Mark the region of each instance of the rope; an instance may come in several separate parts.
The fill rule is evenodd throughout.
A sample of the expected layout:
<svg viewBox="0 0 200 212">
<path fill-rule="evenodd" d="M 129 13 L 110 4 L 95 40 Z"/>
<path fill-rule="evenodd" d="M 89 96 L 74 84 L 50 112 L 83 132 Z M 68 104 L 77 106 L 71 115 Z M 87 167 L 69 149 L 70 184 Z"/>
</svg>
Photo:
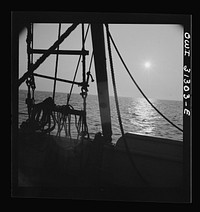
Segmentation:
<svg viewBox="0 0 200 212">
<path fill-rule="evenodd" d="M 92 77 L 91 71 L 91 67 L 94 55 L 93 50 L 92 53 L 90 60 L 89 69 L 87 73 L 87 85 L 89 81 L 89 77 L 91 77 L 91 81 L 94 82 L 93 75 Z"/>
<path fill-rule="evenodd" d="M 25 129 L 31 132 L 37 131 L 38 130 L 45 134 L 46 133 L 50 133 L 55 127 L 55 120 L 53 112 L 54 104 L 53 100 L 50 96 L 49 98 L 47 98 L 42 102 L 34 105 L 32 110 L 31 113 L 30 117 L 27 121 L 22 123 L 21 128 L 21 129 Z M 53 126 L 51 120 L 51 118 L 53 121 Z"/>
<path fill-rule="evenodd" d="M 108 30 L 109 39 L 110 38 L 115 49 L 118 55 L 126 70 L 133 82 L 143 96 L 152 107 L 167 121 L 173 126 L 179 130 L 179 131 L 183 132 L 183 129 L 180 128 L 172 122 L 164 115 L 153 105 L 141 89 L 137 83 L 134 79 L 125 63 L 115 43 L 112 37 L 112 36 Z"/>
<path fill-rule="evenodd" d="M 55 114 L 56 115 L 54 116 L 58 118 L 55 118 L 57 125 L 57 131 L 56 136 L 61 136 L 61 132 L 63 129 L 64 127 L 65 135 L 66 137 L 67 135 L 70 139 L 72 138 L 71 133 L 72 120 L 71 122 L 72 113 L 71 115 L 68 111 L 69 109 L 74 110 L 73 106 L 69 105 L 56 105 L 54 109 Z M 75 120 L 74 125 L 77 132 L 77 139 L 79 139 L 79 137 L 84 133 L 81 133 L 81 128 L 82 130 L 85 123 L 83 121 L 83 116 L 81 115 L 79 115 L 79 119 L 77 119 L 77 114 L 74 114 L 74 118 Z M 86 127 L 86 135 L 89 134 L 88 131 L 87 124 Z"/>
<path fill-rule="evenodd" d="M 83 99 L 83 105 L 85 111 L 86 106 L 87 90 L 88 79 L 86 83 L 85 80 L 85 60 L 84 56 L 82 61 L 83 63 L 83 85 L 81 89 L 81 95 Z M 70 100 L 74 84 L 78 70 L 81 58 L 81 56 L 80 54 L 78 61 L 74 76 L 72 84 L 70 89 L 70 93 L 68 94 L 67 101 L 67 105 L 68 105 Z M 82 131 L 85 134 L 83 135 L 87 135 L 89 139 L 89 137 L 88 128 L 86 120 L 86 117 L 83 118 L 79 120 L 83 121 L 82 122 Z M 84 34 L 84 28 L 82 23 L 82 40 L 83 48 L 81 49 L 84 49 L 85 42 L 87 37 L 90 25 L 89 23 L 86 30 L 85 37 Z M 81 128 L 77 127 L 76 126 L 78 134 L 77 138 L 78 138 L 80 134 L 80 130 Z M 90 72 L 89 71 L 88 76 L 91 76 Z M 91 61 L 90 62 L 90 69 L 91 67 Z M 91 60 L 92 60 L 93 56 L 91 56 Z"/>
<path fill-rule="evenodd" d="M 26 101 L 28 111 L 28 115 L 30 119 L 32 108 L 33 110 L 34 100 L 34 91 L 36 87 L 35 84 L 35 80 L 33 75 L 30 75 L 26 80 L 27 88 L 28 86 L 28 91 Z M 33 49 L 33 24 L 31 23 L 27 28 L 27 36 L 26 40 L 27 46 L 27 62 L 28 72 L 30 69 L 32 63 L 33 65 L 33 54 L 30 54 L 30 50 L 32 46 Z M 31 93 L 30 89 L 32 89 L 32 96 L 31 98 Z"/>
<path fill-rule="evenodd" d="M 117 112 L 120 128 L 122 136 L 125 146 L 126 152 L 130 161 L 132 166 L 142 180 L 145 184 L 148 184 L 146 180 L 143 177 L 137 168 L 132 157 L 132 155 L 129 149 L 127 141 L 125 137 L 125 135 L 122 122 L 120 111 L 119 105 L 117 92 L 117 88 L 115 78 L 113 65 L 111 49 L 109 35 L 109 29 L 108 24 L 104 25 L 106 26 L 107 37 L 108 49 L 110 64 L 111 73 L 113 86 L 114 93 L 115 99 L 115 101 Z"/>
<path fill-rule="evenodd" d="M 74 84 L 76 77 L 80 62 L 81 58 L 81 57 L 80 55 L 78 61 L 77 65 L 73 79 L 73 81 L 70 89 L 70 93 L 68 95 L 67 100 L 67 104 L 68 106 L 69 102 L 72 92 Z"/>
<path fill-rule="evenodd" d="M 34 75 L 32 74 L 34 70 L 33 69 L 30 59 L 30 50 L 31 38 L 32 38 L 30 29 L 28 27 L 27 41 L 28 65 L 29 69 L 19 81 L 23 79 L 27 74 L 27 78 L 26 82 L 28 87 L 28 97 L 26 101 L 29 106 L 29 118 L 26 123 L 24 122 L 21 127 L 28 130 L 33 131 L 39 130 L 44 133 L 50 133 L 55 127 L 55 123 L 58 126 L 56 136 L 60 136 L 61 132 L 64 126 L 65 135 L 71 137 L 71 114 L 67 112 L 68 106 L 70 110 L 75 110 L 69 103 L 70 98 L 75 81 L 80 61 L 82 55 L 80 55 L 74 76 L 70 92 L 67 99 L 67 104 L 62 106 L 56 106 L 54 103 L 56 80 L 56 78 L 54 82 L 53 94 L 53 98 L 50 97 L 38 104 L 32 105 L 35 107 L 31 111 L 32 102 L 30 102 L 31 99 L 30 88 L 32 88 L 34 93 L 35 86 Z M 48 50 L 48 54 L 44 53 L 42 57 L 38 59 L 34 65 L 38 63 L 38 67 L 42 63 L 41 60 L 45 60 L 48 55 L 53 48 L 57 45 L 57 49 L 59 49 L 59 45 L 69 34 L 76 26 L 78 24 L 75 24 L 68 28 L 64 34 L 60 36 L 61 28 L 61 24 L 59 24 L 58 35 L 58 39 Z M 82 115 L 80 115 L 79 119 L 77 124 L 77 118 L 75 114 L 75 126 L 77 130 L 77 139 L 81 134 L 80 130 L 82 129 L 82 137 L 86 135 L 89 137 L 88 129 L 86 121 L 86 117 L 82 117 Z M 89 23 L 84 37 L 84 30 L 83 33 L 83 45 L 86 40 L 90 26 Z M 55 73 L 55 79 L 57 74 L 58 58 L 58 53 L 56 58 Z M 92 79 L 92 77 L 90 73 L 91 63 L 93 56 L 92 54 L 91 58 L 89 71 L 89 75 Z M 83 98 L 87 98 L 87 95 L 84 95 Z M 52 119 L 53 121 L 53 127 L 52 124 Z M 39 65 L 39 61 L 41 62 Z"/>
<path fill-rule="evenodd" d="M 76 78 L 76 77 L 80 62 L 81 58 L 81 55 L 80 55 L 78 60 L 77 65 L 73 79 L 73 81 L 74 83 Z M 67 104 L 68 106 L 69 102 L 73 88 L 74 84 L 73 82 L 72 84 L 70 90 L 70 92 L 67 99 Z M 84 43 L 86 40 L 89 29 L 90 25 L 88 23 L 88 25 L 84 39 Z"/>
<path fill-rule="evenodd" d="M 71 25 L 60 37 L 44 54 L 33 64 L 31 65 L 30 70 L 29 70 L 25 73 L 24 74 L 18 81 L 18 86 L 19 86 L 32 74 L 33 74 L 34 71 L 42 64 L 51 53 L 54 50 L 64 41 L 64 39 L 68 37 L 73 30 L 77 27 L 79 23 L 75 23 Z"/>
<path fill-rule="evenodd" d="M 56 82 L 58 67 L 58 59 L 59 55 L 57 52 L 56 56 L 55 71 L 54 81 L 53 92 L 53 101 L 55 98 L 55 94 L 56 86 Z M 60 38 L 61 30 L 61 23 L 59 23 L 58 34 L 58 40 Z M 57 50 L 59 50 L 59 46 L 58 44 Z"/>
</svg>

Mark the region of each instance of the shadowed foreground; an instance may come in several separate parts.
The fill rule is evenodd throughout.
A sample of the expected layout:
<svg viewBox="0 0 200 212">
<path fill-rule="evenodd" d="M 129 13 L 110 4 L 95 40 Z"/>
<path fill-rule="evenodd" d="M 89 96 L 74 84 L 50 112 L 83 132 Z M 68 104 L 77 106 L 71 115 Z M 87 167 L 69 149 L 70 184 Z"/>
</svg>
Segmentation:
<svg viewBox="0 0 200 212">
<path fill-rule="evenodd" d="M 130 176 L 126 173 L 124 171 L 120 164 L 114 166 L 115 160 L 118 163 L 123 162 L 123 156 L 120 160 L 120 155 L 119 150 L 113 150 L 116 148 L 111 145 L 103 145 L 102 138 L 97 136 L 95 140 L 84 140 L 82 141 L 38 134 L 37 133 L 29 135 L 19 133 L 19 139 L 18 176 L 18 187 L 15 193 L 20 196 L 31 197 L 46 197 L 63 198 L 76 199 L 109 200 L 134 201 L 149 201 L 172 202 L 181 202 L 184 200 L 182 188 L 177 186 L 178 187 L 160 187 L 144 186 L 141 181 L 137 176 L 130 181 Z M 120 176 L 124 177 L 124 181 L 119 180 Z M 121 170 L 117 170 L 117 175 L 116 172 L 116 167 Z M 132 180 L 133 184 L 129 184 Z M 122 164 L 125 168 L 127 166 Z M 120 141 L 118 145 L 120 147 Z M 129 172 L 131 173 L 131 168 Z"/>
</svg>

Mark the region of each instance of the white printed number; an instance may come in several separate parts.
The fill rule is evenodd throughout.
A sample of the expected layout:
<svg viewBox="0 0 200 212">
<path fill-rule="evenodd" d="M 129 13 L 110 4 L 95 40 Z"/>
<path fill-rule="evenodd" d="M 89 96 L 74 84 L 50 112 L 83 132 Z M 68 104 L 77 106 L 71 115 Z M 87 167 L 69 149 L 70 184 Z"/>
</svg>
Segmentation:
<svg viewBox="0 0 200 212">
<path fill-rule="evenodd" d="M 190 79 L 186 80 L 188 79 L 185 79 L 183 80 L 185 84 L 190 84 Z"/>
<path fill-rule="evenodd" d="M 190 115 L 190 111 L 188 109 L 184 109 L 184 114 L 188 115 L 189 117 Z"/>
<path fill-rule="evenodd" d="M 186 64 L 183 69 L 185 70 L 183 71 L 190 73 L 191 69 L 187 69 L 187 68 Z"/>
<path fill-rule="evenodd" d="M 188 95 L 184 94 L 183 97 L 185 99 L 189 99 L 190 98 L 190 94 L 186 94 Z"/>
</svg>

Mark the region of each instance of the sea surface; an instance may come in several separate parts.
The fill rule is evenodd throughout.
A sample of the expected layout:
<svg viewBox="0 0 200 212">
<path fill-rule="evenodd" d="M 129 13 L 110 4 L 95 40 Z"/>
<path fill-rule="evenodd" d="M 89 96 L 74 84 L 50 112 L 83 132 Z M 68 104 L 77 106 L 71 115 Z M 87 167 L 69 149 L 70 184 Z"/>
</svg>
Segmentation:
<svg viewBox="0 0 200 212">
<path fill-rule="evenodd" d="M 183 133 L 177 129 L 169 123 L 154 110 L 144 98 L 119 97 L 120 110 L 124 129 L 125 133 L 130 132 L 137 134 L 172 139 L 180 141 L 183 141 Z M 167 100 L 149 99 L 159 111 L 163 113 L 166 117 L 179 127 L 182 129 L 183 127 L 183 108 L 182 101 Z M 98 97 L 95 95 L 88 95 L 87 100 L 87 118 L 88 130 L 91 138 L 93 138 L 95 134 L 101 130 L 100 114 L 99 110 L 98 101 Z M 117 115 L 114 97 L 110 96 L 110 101 L 111 111 L 112 131 L 113 135 L 112 137 L 114 144 L 121 135 Z M 27 113 L 27 109 L 25 101 L 27 95 L 27 91 L 23 90 L 19 90 L 19 125 L 28 118 Z M 69 104 L 71 105 L 76 109 L 83 109 L 83 102 L 82 97 L 78 94 L 72 94 Z M 35 91 L 35 103 L 38 103 L 42 101 L 47 97 L 52 96 L 52 92 Z M 55 98 L 55 103 L 58 105 L 62 105 L 66 104 L 67 98 L 67 93 L 56 93 Z M 61 136 L 65 136 L 64 129 L 61 133 Z M 72 125 L 75 123 L 75 119 L 72 118 Z M 56 128 L 51 134 L 56 134 Z M 76 132 L 76 128 L 74 125 L 74 135 Z M 73 132 L 73 125 L 72 130 Z"/>
</svg>

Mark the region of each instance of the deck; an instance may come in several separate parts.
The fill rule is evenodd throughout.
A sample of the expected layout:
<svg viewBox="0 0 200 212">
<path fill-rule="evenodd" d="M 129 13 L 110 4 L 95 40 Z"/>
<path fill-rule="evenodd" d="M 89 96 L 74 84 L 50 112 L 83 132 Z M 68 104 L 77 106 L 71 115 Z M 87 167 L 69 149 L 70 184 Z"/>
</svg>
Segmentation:
<svg viewBox="0 0 200 212">
<path fill-rule="evenodd" d="M 181 155 L 182 144 L 171 141 L 162 140 L 162 144 L 156 139 L 151 138 L 145 141 L 146 137 L 142 137 L 132 134 L 126 134 L 128 141 L 132 141 L 131 151 L 134 156 L 134 160 L 141 173 L 150 183 L 148 186 L 144 185 L 131 166 L 120 138 L 115 146 L 111 145 L 101 145 L 102 141 L 88 140 L 80 140 L 37 134 L 29 135 L 19 134 L 18 184 L 21 194 L 25 193 L 31 196 L 60 197 L 64 198 L 87 199 L 113 200 L 130 201 L 167 201 L 182 202 L 184 198 L 181 185 L 182 177 L 182 160 Z"/>
</svg>

